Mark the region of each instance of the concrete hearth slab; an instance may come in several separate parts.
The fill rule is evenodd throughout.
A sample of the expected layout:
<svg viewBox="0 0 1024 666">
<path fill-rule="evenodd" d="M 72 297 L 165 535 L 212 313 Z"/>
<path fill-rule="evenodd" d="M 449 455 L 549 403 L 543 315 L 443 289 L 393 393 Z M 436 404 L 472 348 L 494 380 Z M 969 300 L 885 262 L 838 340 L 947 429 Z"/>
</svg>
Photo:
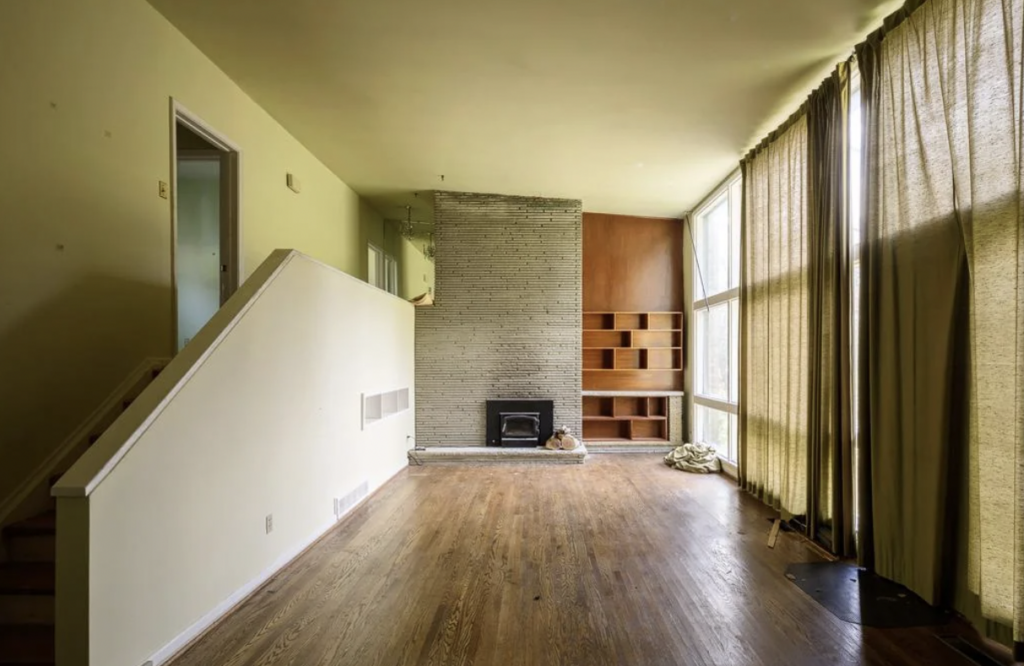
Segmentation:
<svg viewBox="0 0 1024 666">
<path fill-rule="evenodd" d="M 506 463 L 531 464 L 584 464 L 588 452 L 584 446 L 574 451 L 553 451 L 542 447 L 530 448 L 508 448 L 480 446 L 478 447 L 430 447 L 408 451 L 409 464 L 415 466 L 439 464 L 478 464 Z"/>
</svg>

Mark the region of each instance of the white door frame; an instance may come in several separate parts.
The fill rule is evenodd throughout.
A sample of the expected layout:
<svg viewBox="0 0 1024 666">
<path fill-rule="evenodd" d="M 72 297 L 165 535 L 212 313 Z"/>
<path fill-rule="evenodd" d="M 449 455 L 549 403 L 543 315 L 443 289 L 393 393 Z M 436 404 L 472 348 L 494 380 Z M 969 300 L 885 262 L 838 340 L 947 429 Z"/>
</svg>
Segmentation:
<svg viewBox="0 0 1024 666">
<path fill-rule="evenodd" d="M 171 243 L 172 323 L 171 355 L 177 354 L 178 326 L 178 295 L 176 255 L 178 234 L 177 205 L 177 175 L 178 147 L 177 126 L 179 122 L 223 152 L 222 165 L 228 177 L 221 179 L 225 189 L 221 192 L 222 220 L 226 219 L 228 223 L 221 231 L 222 264 L 225 268 L 221 280 L 221 306 L 242 282 L 243 271 L 241 251 L 241 184 L 242 152 L 238 145 L 216 130 L 172 97 L 170 101 L 170 130 L 171 144 L 170 157 Z"/>
</svg>

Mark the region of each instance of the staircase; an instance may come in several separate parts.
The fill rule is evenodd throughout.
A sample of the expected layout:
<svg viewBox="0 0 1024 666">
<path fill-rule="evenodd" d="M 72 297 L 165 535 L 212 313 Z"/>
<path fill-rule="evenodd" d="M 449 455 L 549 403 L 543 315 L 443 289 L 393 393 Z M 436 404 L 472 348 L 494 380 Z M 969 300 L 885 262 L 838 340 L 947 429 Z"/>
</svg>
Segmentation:
<svg viewBox="0 0 1024 666">
<path fill-rule="evenodd" d="M 0 534 L 5 548 L 6 561 L 0 564 L 0 666 L 52 665 L 55 661 L 55 633 L 54 629 L 56 586 L 56 518 L 55 501 L 51 497 L 49 509 L 22 521 L 4 527 Z M 161 368 L 152 368 L 140 381 L 132 383 L 129 393 L 118 397 L 114 411 L 97 419 L 97 429 L 89 434 L 78 451 L 78 455 L 97 441 L 103 433 L 159 373 Z M 55 484 L 77 458 L 73 456 L 59 473 L 53 474 L 49 479 L 49 487 Z"/>
</svg>

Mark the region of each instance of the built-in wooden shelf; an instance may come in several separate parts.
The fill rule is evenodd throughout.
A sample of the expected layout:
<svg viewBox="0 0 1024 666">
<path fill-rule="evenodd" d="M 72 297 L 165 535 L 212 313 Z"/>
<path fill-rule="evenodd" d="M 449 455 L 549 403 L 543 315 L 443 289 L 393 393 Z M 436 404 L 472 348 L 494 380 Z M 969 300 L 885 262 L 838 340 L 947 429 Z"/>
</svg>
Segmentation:
<svg viewBox="0 0 1024 666">
<path fill-rule="evenodd" d="M 583 316 L 582 346 L 583 350 L 583 388 L 591 390 L 681 390 L 683 386 L 683 316 L 681 312 L 585 312 Z"/>
<path fill-rule="evenodd" d="M 668 396 L 583 396 L 583 441 L 664 442 L 669 441 L 668 424 Z"/>
</svg>

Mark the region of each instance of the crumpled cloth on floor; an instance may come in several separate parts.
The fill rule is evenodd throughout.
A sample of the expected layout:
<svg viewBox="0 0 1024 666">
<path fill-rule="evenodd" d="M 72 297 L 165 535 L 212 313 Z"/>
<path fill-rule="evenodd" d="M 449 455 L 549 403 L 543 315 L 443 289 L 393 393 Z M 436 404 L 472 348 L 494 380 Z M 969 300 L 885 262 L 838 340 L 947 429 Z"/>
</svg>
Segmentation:
<svg viewBox="0 0 1024 666">
<path fill-rule="evenodd" d="M 664 461 L 669 466 L 682 471 L 697 473 L 710 473 L 719 471 L 720 465 L 714 447 L 701 443 L 686 443 L 666 455 Z"/>
</svg>

